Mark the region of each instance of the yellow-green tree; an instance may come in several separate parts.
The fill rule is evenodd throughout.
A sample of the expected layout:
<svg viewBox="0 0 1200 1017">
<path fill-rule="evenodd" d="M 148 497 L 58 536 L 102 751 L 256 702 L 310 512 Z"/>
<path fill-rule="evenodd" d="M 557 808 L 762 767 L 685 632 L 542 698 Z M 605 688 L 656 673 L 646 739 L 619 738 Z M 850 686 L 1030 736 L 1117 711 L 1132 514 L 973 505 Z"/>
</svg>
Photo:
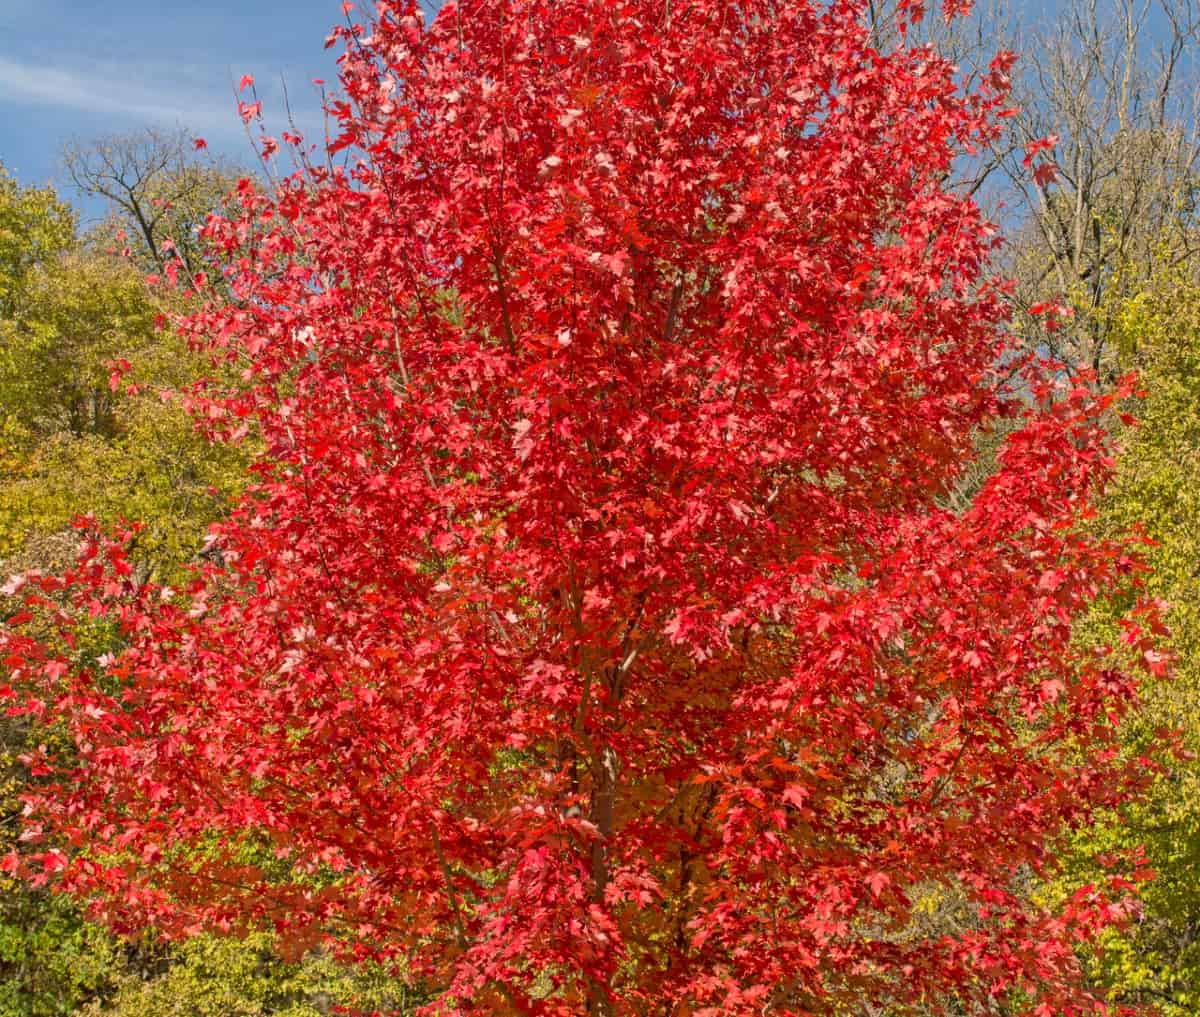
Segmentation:
<svg viewBox="0 0 1200 1017">
<path fill-rule="evenodd" d="M 239 473 L 237 451 L 211 445 L 197 435 L 186 413 L 165 394 L 187 383 L 200 367 L 177 336 L 154 325 L 163 308 L 132 265 L 102 253 L 82 248 L 62 253 L 28 273 L 15 315 L 0 321 L 0 479 L 0 558 L 67 530 L 73 515 L 89 511 L 108 524 L 124 517 L 146 524 L 138 554 L 150 569 L 160 570 L 185 562 L 202 547 L 205 528 L 218 514 Z M 114 363 L 128 365 L 114 380 Z"/>
<path fill-rule="evenodd" d="M 184 942 L 171 953 L 170 960 L 154 978 L 133 970 L 118 978 L 109 1000 L 90 1003 L 77 1017 L 279 1017 L 322 1017 L 340 1006 L 365 1013 L 405 1014 L 424 999 L 403 983 L 380 969 L 342 967 L 326 954 L 312 954 L 300 962 L 284 963 L 274 952 L 268 935 L 254 934 L 243 940 L 203 936 Z"/>
<path fill-rule="evenodd" d="M 1145 801 L 1089 831 L 1075 843 L 1075 881 L 1084 882 L 1099 875 L 1108 857 L 1143 846 L 1154 878 L 1142 887 L 1141 915 L 1122 933 L 1110 933 L 1092 962 L 1096 977 L 1107 984 L 1117 999 L 1155 1005 L 1167 1017 L 1191 1017 L 1200 1011 L 1200 763 L 1193 758 L 1200 752 L 1200 286 L 1179 272 L 1161 274 L 1139 294 L 1124 301 L 1114 315 L 1116 335 L 1127 366 L 1139 368 L 1145 396 L 1134 408 L 1140 423 L 1125 431 L 1118 475 L 1099 524 L 1112 529 L 1139 527 L 1152 542 L 1146 547 L 1148 592 L 1168 603 L 1169 645 L 1176 657 L 1174 679 L 1145 685 L 1142 705 L 1125 724 L 1125 743 L 1130 753 L 1161 753 L 1174 731 L 1181 737 L 1180 754 L 1168 754 L 1168 770 L 1155 777 Z M 1104 617 L 1098 617 L 1088 637 L 1111 639 Z"/>
<path fill-rule="evenodd" d="M 11 315 L 29 273 L 36 268 L 47 263 L 73 245 L 76 226 L 75 212 L 49 188 L 22 187 L 0 164 L 0 318 Z"/>
</svg>

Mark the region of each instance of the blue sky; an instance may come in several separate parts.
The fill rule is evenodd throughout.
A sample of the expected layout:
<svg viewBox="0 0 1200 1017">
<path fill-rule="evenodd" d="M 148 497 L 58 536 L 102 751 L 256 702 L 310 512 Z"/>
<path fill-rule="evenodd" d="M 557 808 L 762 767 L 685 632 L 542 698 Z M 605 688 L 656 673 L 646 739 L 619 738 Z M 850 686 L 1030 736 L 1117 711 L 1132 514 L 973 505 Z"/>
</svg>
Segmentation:
<svg viewBox="0 0 1200 1017">
<path fill-rule="evenodd" d="M 134 129 L 146 124 L 183 125 L 208 140 L 211 149 L 245 164 L 254 158 L 235 110 L 232 82 L 246 72 L 255 76 L 269 126 L 277 130 L 283 125 L 281 77 L 286 78 L 290 100 L 303 128 L 312 131 L 321 122 L 313 77 L 336 81 L 334 51 L 322 48 L 329 29 L 342 20 L 341 0 L 25 0 L 0 0 L 0 161 L 24 183 L 53 182 L 65 188 L 57 161 L 62 145 L 69 140 Z"/>
<path fill-rule="evenodd" d="M 246 72 L 255 76 L 269 129 L 276 134 L 284 125 L 281 79 L 285 79 L 300 128 L 311 137 L 319 137 L 321 118 L 313 77 L 336 83 L 335 50 L 326 51 L 322 44 L 332 26 L 342 21 L 341 0 L 0 0 L 0 161 L 25 184 L 55 183 L 71 201 L 80 202 L 62 176 L 58 155 L 66 141 L 137 129 L 143 125 L 182 126 L 207 140 L 211 151 L 250 166 L 255 159 L 235 109 L 233 82 Z M 1025 23 L 1051 20 L 1059 0 L 1011 0 Z M 94 203 L 83 206 L 89 215 L 100 211 Z"/>
</svg>

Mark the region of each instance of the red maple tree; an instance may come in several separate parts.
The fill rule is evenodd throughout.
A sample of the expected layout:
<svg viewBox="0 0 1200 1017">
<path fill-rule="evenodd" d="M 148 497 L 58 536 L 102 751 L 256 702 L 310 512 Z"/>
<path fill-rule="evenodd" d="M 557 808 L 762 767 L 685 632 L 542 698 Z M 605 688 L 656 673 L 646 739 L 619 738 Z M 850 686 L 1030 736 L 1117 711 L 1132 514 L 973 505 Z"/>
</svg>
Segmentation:
<svg viewBox="0 0 1200 1017">
<path fill-rule="evenodd" d="M 122 545 L 91 535 L 75 572 L 25 586 L 37 624 L 3 636 L 15 706 L 70 732 L 71 754 L 38 753 L 29 835 L 61 838 L 9 863 L 85 897 L 114 925 L 181 932 L 271 924 L 293 945 L 332 941 L 347 956 L 396 957 L 439 997 L 437 1014 L 792 1015 L 1091 1011 L 1072 948 L 1122 914 L 1104 887 L 1050 909 L 1029 892 L 1030 879 L 1054 866 L 1056 838 L 1125 793 L 1112 727 L 1135 685 L 1107 656 L 1072 644 L 1073 620 L 1136 568 L 1127 550 L 1079 527 L 1110 468 L 1100 399 L 1059 392 L 1031 366 L 1016 389 L 1002 381 L 1004 300 L 983 275 L 997 233 L 946 180 L 957 157 L 994 137 L 1012 57 L 1001 54 L 976 91 L 962 91 L 954 68 L 927 47 L 874 51 L 857 1 L 475 0 L 445 5 L 427 29 L 416 4 L 383 0 L 371 24 L 334 32 L 346 47 L 329 156 L 264 193 L 243 185 L 240 216 L 207 227 L 230 294 L 179 324 L 240 379 L 191 393 L 199 420 L 227 438 L 250 432 L 261 444 L 253 486 L 216 535 L 212 562 L 180 594 L 134 583 Z M 983 429 L 1023 414 L 994 474 L 964 509 L 944 507 Z M 78 641 L 98 623 L 120 625 L 119 650 L 96 658 Z M 49 611 L 69 642 L 36 638 Z M 1146 635 L 1131 621 L 1128 642 L 1150 653 Z"/>
</svg>

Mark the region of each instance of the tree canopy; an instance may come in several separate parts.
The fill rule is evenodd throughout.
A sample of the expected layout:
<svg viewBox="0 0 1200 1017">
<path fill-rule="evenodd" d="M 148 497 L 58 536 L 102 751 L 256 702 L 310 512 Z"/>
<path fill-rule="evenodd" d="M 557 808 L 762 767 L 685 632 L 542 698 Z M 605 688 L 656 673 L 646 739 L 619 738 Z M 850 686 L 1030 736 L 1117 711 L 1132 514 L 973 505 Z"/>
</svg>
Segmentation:
<svg viewBox="0 0 1200 1017">
<path fill-rule="evenodd" d="M 1086 526 L 1112 469 L 1111 397 L 1063 388 L 1034 361 L 1011 371 L 1002 291 L 985 274 L 997 234 L 946 172 L 965 151 L 996 138 L 1013 58 L 1004 53 L 967 89 L 947 59 L 904 40 L 879 53 L 856 4 L 509 0 L 445 5 L 426 29 L 417 4 L 380 2 L 374 23 L 337 31 L 346 47 L 331 158 L 266 191 L 242 186 L 239 209 L 203 230 L 224 275 L 210 305 L 177 321 L 183 336 L 229 368 L 191 387 L 189 406 L 212 438 L 253 441 L 250 487 L 215 532 L 217 553 L 180 589 L 138 576 L 124 544 L 85 525 L 83 559 L 63 577 L 26 576 L 5 588 L 25 605 L 2 634 L 13 710 L 62 737 L 31 753 L 30 853 L 10 852 L 3 866 L 75 893 L 118 930 L 273 932 L 290 952 L 321 943 L 345 959 L 399 961 L 434 994 L 429 1014 L 954 1014 L 999 1006 L 1045 1016 L 1098 1010 L 1074 949 L 1131 914 L 1122 864 L 1056 906 L 1027 891 L 1030 879 L 1055 873 L 1061 840 L 1128 795 L 1143 768 L 1121 748 L 1116 723 L 1135 698 L 1135 667 L 1161 673 L 1152 607 L 1137 600 L 1138 559 L 1123 539 Z M 1075 641 L 1074 624 L 1114 588 L 1131 591 L 1119 652 Z M 1012 427 L 991 475 L 966 502 L 948 505 L 984 430 Z M 954 921 L 924 922 L 919 905 L 933 898 Z"/>
</svg>

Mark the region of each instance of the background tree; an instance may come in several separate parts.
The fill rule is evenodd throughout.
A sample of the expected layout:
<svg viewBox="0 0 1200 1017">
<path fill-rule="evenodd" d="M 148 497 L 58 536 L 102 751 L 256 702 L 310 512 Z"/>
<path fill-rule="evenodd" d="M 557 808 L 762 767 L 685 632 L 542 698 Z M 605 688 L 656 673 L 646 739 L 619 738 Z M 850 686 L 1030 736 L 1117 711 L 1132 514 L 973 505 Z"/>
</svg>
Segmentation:
<svg viewBox="0 0 1200 1017">
<path fill-rule="evenodd" d="M 1120 434 L 1125 447 L 1117 487 L 1098 524 L 1108 533 L 1138 522 L 1153 539 L 1151 588 L 1168 602 L 1177 675 L 1170 683 L 1154 682 L 1145 691 L 1146 703 L 1128 721 L 1124 736 L 1128 752 L 1138 752 L 1178 731 L 1188 752 L 1200 747 L 1200 725 L 1193 709 L 1198 661 L 1194 617 L 1200 592 L 1194 582 L 1196 520 L 1191 495 L 1195 413 L 1196 165 L 1197 9 L 1189 2 L 1137 3 L 1073 3 L 1051 33 L 1036 40 L 1018 78 L 1022 111 L 1015 120 L 1022 144 L 1003 163 L 1017 191 L 1009 201 L 1025 215 L 1002 269 L 1017 276 L 1018 323 L 1028 345 L 1061 356 L 1069 368 L 1098 371 L 1101 385 L 1131 367 L 1139 370 L 1147 399 L 1133 410 L 1144 417 L 1141 427 Z M 1160 1006 L 1172 1014 L 1193 1013 L 1197 1007 L 1196 930 L 1200 928 L 1200 902 L 1195 895 L 1195 763 L 1177 758 L 1145 806 L 1123 810 L 1080 836 L 1072 866 L 1076 886 L 1097 876 L 1110 852 L 1144 843 L 1156 878 L 1143 889 L 1143 916 L 1125 933 L 1107 933 L 1104 951 L 1093 958 L 1092 975 L 1121 999 Z M 1025 146 L 1044 135 L 1056 135 L 1052 174 L 1030 178 L 1025 166 Z M 1075 313 L 1055 332 L 1047 332 L 1027 308 L 1060 299 Z M 1090 638 L 1109 639 L 1113 632 L 1091 624 L 1083 630 Z"/>
<path fill-rule="evenodd" d="M 1010 257 L 1001 270 L 1015 275 L 1017 320 L 1031 346 L 1047 349 L 1072 369 L 1092 371 L 1110 382 L 1119 370 L 1119 355 L 1111 341 L 1120 309 L 1156 273 L 1196 254 L 1197 162 L 1200 151 L 1196 97 L 1200 92 L 1196 65 L 1200 12 L 1193 0 L 1069 0 L 1047 34 L 1031 36 L 1023 51 L 1015 96 L 1019 109 L 1012 121 L 1014 145 L 1003 146 L 998 163 L 1007 180 L 998 186 L 1019 223 Z M 1044 302 L 1062 300 L 1075 313 L 1049 332 L 1029 309 Z"/>
<path fill-rule="evenodd" d="M 84 510 L 112 523 L 122 516 L 141 519 L 146 525 L 141 557 L 147 566 L 170 567 L 196 553 L 234 480 L 236 457 L 205 444 L 180 406 L 162 400 L 161 393 L 195 377 L 202 364 L 175 334 L 157 329 L 154 321 L 167 308 L 146 288 L 136 267 L 80 246 L 27 274 L 17 315 L 0 320 L 0 403 L 4 408 L 4 483 L 0 491 L 0 554 L 11 555 L 37 537 L 69 531 L 71 518 Z M 114 364 L 125 364 L 124 378 L 114 380 Z M 127 385 L 143 387 L 129 395 Z"/>
<path fill-rule="evenodd" d="M 0 165 L 0 311 L 6 318 L 16 310 L 27 274 L 37 266 L 45 264 L 73 244 L 76 220 L 73 210 L 50 189 L 23 187 Z"/>
<path fill-rule="evenodd" d="M 199 150 L 187 129 L 164 130 L 150 127 L 132 132 L 70 143 L 62 153 L 66 172 L 82 194 L 105 200 L 115 223 L 126 232 L 135 259 L 148 270 L 164 270 L 167 261 L 178 257 L 190 277 L 202 268 L 197 235 L 211 212 L 219 211 L 240 177 L 247 175 Z M 168 241 L 173 246 L 170 254 L 163 249 Z"/>
<path fill-rule="evenodd" d="M 1200 854 L 1196 832 L 1200 829 L 1200 711 L 1200 424 L 1200 294 L 1193 272 L 1177 268 L 1160 272 L 1142 292 L 1126 301 L 1115 318 L 1113 337 L 1125 352 L 1125 365 L 1139 367 L 1145 398 L 1138 403 L 1139 426 L 1122 434 L 1124 449 L 1114 487 L 1097 522 L 1109 532 L 1136 526 L 1150 539 L 1148 589 L 1166 602 L 1176 671 L 1171 681 L 1150 683 L 1144 690 L 1142 707 L 1128 718 L 1123 733 L 1128 752 L 1137 753 L 1179 734 L 1181 753 L 1157 779 L 1148 799 L 1104 818 L 1078 837 L 1072 867 L 1074 885 L 1094 878 L 1109 853 L 1144 846 L 1153 879 L 1143 888 L 1140 918 L 1126 930 L 1105 935 L 1102 952 L 1092 958 L 1093 975 L 1123 1000 L 1152 1005 L 1168 1017 L 1195 1013 L 1200 1003 Z M 1083 631 L 1092 639 L 1110 638 L 1112 615 L 1102 610 Z"/>
</svg>

